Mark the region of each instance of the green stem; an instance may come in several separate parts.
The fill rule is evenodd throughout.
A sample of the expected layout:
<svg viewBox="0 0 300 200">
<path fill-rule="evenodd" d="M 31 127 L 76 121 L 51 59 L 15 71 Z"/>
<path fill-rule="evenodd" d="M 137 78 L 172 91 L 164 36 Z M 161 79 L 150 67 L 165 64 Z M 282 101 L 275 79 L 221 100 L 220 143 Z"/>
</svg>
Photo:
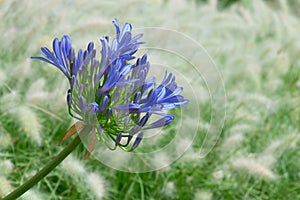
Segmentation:
<svg viewBox="0 0 300 200">
<path fill-rule="evenodd" d="M 30 179 L 22 185 L 2 199 L 0 200 L 15 200 L 31 188 L 36 184 L 43 178 L 46 176 L 64 160 L 81 142 L 81 140 L 79 134 L 51 161 L 44 166 L 41 170 Z M 79 133 L 85 135 L 89 132 L 90 128 L 87 126 L 83 128 L 83 130 Z"/>
</svg>

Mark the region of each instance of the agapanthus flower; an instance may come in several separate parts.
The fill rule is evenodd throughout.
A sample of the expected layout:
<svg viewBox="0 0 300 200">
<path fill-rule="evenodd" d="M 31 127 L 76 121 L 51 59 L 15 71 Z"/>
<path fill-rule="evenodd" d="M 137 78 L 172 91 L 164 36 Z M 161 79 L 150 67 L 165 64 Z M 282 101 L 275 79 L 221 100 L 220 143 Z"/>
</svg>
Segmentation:
<svg viewBox="0 0 300 200">
<path fill-rule="evenodd" d="M 136 53 L 139 47 L 143 43 L 138 40 L 142 38 L 142 33 L 132 37 L 132 25 L 126 22 L 122 28 L 117 19 L 113 21 L 116 30 L 116 37 L 110 42 L 108 36 L 102 37 L 100 41 L 102 45 L 100 62 L 96 57 L 97 52 L 94 48 L 94 43 L 90 42 L 85 50 L 79 50 L 76 54 L 71 42 L 69 36 L 65 35 L 61 39 L 55 38 L 53 41 L 52 51 L 45 47 L 41 47 L 41 53 L 44 57 L 31 57 L 49 63 L 59 69 L 68 79 L 70 87 L 67 93 L 67 103 L 70 115 L 79 120 L 79 128 L 83 126 L 88 126 L 92 127 L 90 138 L 89 151 L 93 150 L 97 139 L 103 141 L 110 149 L 114 149 L 118 146 L 127 151 L 131 151 L 139 146 L 143 137 L 143 130 L 148 129 L 152 129 L 166 126 L 174 120 L 174 116 L 165 112 L 189 102 L 181 95 L 183 88 L 177 86 L 174 74 L 166 72 L 162 81 L 157 85 L 155 77 L 147 78 L 150 65 L 146 54 L 134 61 Z M 149 119 L 154 115 L 159 116 L 157 120 L 151 123 Z M 76 132 L 75 127 L 63 139 L 63 140 Z"/>
</svg>

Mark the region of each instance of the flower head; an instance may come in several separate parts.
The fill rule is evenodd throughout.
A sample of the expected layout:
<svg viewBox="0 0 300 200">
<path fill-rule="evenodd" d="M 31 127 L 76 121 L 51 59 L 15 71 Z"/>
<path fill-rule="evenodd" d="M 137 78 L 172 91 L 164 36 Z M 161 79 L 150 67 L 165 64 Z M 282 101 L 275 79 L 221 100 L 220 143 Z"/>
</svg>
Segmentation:
<svg viewBox="0 0 300 200">
<path fill-rule="evenodd" d="M 147 78 L 150 65 L 146 54 L 132 62 L 139 47 L 143 42 L 138 41 L 142 37 L 142 33 L 132 37 L 132 25 L 126 22 L 122 28 L 117 19 L 112 22 L 116 29 L 116 36 L 109 45 L 109 37 L 105 36 L 100 39 L 102 45 L 100 62 L 96 57 L 96 51 L 94 48 L 94 43 L 90 42 L 85 50 L 79 50 L 76 55 L 71 43 L 69 36 L 63 36 L 60 40 L 56 38 L 53 41 L 52 51 L 45 47 L 41 47 L 41 53 L 44 57 L 32 57 L 46 62 L 58 68 L 66 76 L 71 86 L 67 92 L 67 103 L 70 115 L 88 125 L 93 127 L 93 133 L 113 150 L 118 146 L 125 150 L 130 151 L 138 147 L 142 140 L 143 136 L 143 130 L 162 127 L 170 123 L 174 120 L 174 116 L 164 112 L 189 102 L 181 94 L 183 88 L 177 86 L 174 74 L 166 72 L 163 81 L 157 85 L 155 77 Z M 161 117 L 152 123 L 148 123 L 149 119 L 153 114 Z M 135 137 L 135 139 L 130 149 L 127 147 Z"/>
</svg>

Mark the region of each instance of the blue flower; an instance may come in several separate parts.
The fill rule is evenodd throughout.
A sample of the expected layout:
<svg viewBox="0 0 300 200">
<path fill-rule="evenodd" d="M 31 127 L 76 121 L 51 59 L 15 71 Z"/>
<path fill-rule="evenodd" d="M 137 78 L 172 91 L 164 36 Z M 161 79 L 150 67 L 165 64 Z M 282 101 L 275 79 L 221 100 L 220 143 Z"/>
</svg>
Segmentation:
<svg viewBox="0 0 300 200">
<path fill-rule="evenodd" d="M 137 58 L 135 63 L 131 62 L 135 58 L 134 54 L 138 51 L 139 46 L 144 43 L 138 40 L 142 37 L 142 33 L 132 37 L 132 25 L 126 22 L 122 28 L 118 20 L 114 20 L 113 23 L 116 29 L 116 37 L 109 44 L 109 37 L 105 36 L 100 39 L 102 45 L 101 54 L 101 62 L 96 57 L 96 51 L 94 48 L 94 43 L 90 42 L 85 50 L 78 50 L 77 55 L 72 47 L 70 38 L 65 35 L 60 40 L 56 38 L 53 40 L 52 51 L 45 47 L 41 47 L 41 53 L 43 57 L 37 56 L 30 58 L 42 60 L 58 68 L 67 78 L 70 84 L 70 88 L 67 92 L 67 103 L 70 115 L 75 118 L 83 122 L 87 126 L 93 127 L 92 133 L 97 133 L 99 139 L 103 141 L 109 148 L 114 149 L 118 146 L 127 151 L 131 151 L 138 147 L 142 140 L 143 136 L 143 130 L 157 128 L 165 126 L 171 123 L 176 118 L 166 112 L 189 102 L 181 95 L 183 88 L 177 86 L 174 74 L 166 72 L 164 78 L 161 83 L 157 85 L 155 77 L 147 78 L 150 66 L 147 55 Z M 150 118 L 154 115 L 159 116 L 159 119 L 151 123 L 148 123 Z M 134 141 L 130 148 L 128 146 L 135 137 Z"/>
</svg>

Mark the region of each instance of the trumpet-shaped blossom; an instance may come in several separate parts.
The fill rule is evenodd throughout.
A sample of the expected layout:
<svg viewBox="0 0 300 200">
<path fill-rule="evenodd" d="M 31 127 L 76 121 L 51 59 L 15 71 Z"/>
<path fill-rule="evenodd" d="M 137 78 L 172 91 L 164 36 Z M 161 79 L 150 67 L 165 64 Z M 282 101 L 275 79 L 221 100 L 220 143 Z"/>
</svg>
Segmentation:
<svg viewBox="0 0 300 200">
<path fill-rule="evenodd" d="M 142 37 L 142 33 L 132 37 L 132 25 L 126 22 L 122 28 L 117 19 L 112 22 L 116 29 L 116 36 L 109 44 L 109 36 L 104 36 L 100 40 L 102 46 L 101 53 L 101 60 L 98 60 L 96 56 L 97 52 L 94 48 L 94 43 L 90 42 L 85 50 L 79 50 L 76 54 L 71 42 L 69 36 L 63 36 L 60 41 L 57 37 L 53 41 L 52 51 L 45 47 L 41 48 L 42 57 L 31 57 L 34 59 L 38 59 L 48 63 L 59 69 L 68 79 L 70 87 L 67 93 L 67 103 L 70 115 L 94 128 L 92 132 L 97 133 L 97 138 L 105 142 L 109 148 L 114 149 L 118 146 L 126 150 L 130 151 L 138 147 L 142 140 L 143 136 L 143 130 L 157 128 L 167 125 L 173 121 L 175 117 L 171 114 L 167 114 L 166 111 L 182 105 L 189 102 L 181 95 L 183 88 L 177 86 L 174 74 L 166 72 L 164 78 L 160 84 L 157 84 L 155 77 L 147 78 L 150 65 L 146 54 L 132 62 L 135 58 L 134 54 L 138 51 L 139 46 L 144 43 L 139 41 Z M 151 123 L 148 122 L 152 115 L 160 116 L 157 120 Z M 132 146 L 127 148 L 133 138 L 135 138 Z"/>
</svg>

